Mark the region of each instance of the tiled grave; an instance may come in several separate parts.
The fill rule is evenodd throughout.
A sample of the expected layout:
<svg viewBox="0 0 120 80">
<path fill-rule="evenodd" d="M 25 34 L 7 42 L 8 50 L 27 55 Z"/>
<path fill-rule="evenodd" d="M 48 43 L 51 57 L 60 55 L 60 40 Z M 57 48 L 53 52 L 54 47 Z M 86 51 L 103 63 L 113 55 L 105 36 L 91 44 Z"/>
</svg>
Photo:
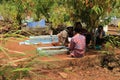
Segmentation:
<svg viewBox="0 0 120 80">
<path fill-rule="evenodd" d="M 37 49 L 37 53 L 40 55 L 45 56 L 59 54 L 67 54 L 68 52 L 68 48 L 64 46 L 53 46 L 51 47 L 38 47 Z"/>
<path fill-rule="evenodd" d="M 58 42 L 58 36 L 56 35 L 43 35 L 39 36 L 30 36 L 29 40 L 23 41 L 25 42 L 21 42 L 18 44 L 27 44 L 25 45 L 36 44 L 43 43 L 43 44 L 55 42 Z"/>
</svg>

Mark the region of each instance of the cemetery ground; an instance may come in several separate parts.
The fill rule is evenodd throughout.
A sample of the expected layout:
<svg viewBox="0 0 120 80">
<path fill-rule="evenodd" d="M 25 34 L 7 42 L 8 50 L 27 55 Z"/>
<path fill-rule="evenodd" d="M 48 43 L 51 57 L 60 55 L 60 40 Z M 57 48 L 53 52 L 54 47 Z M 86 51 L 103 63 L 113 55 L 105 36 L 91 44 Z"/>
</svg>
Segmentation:
<svg viewBox="0 0 120 80">
<path fill-rule="evenodd" d="M 20 45 L 19 42 L 26 40 L 24 39 L 10 37 L 12 38 L 1 38 L 0 43 L 1 47 L 0 50 L 0 80 L 6 80 L 4 79 L 15 80 L 13 79 L 22 80 L 120 80 L 120 49 L 115 48 L 115 55 L 107 55 L 107 56 L 104 54 L 99 50 L 95 50 L 91 49 L 87 50 L 85 57 L 81 58 L 72 58 L 70 57 L 66 54 L 65 53 L 51 56 L 38 55 L 36 48 L 42 46 L 47 46 L 45 47 L 54 46 L 51 44 L 42 44 L 42 43 L 35 45 Z"/>
</svg>

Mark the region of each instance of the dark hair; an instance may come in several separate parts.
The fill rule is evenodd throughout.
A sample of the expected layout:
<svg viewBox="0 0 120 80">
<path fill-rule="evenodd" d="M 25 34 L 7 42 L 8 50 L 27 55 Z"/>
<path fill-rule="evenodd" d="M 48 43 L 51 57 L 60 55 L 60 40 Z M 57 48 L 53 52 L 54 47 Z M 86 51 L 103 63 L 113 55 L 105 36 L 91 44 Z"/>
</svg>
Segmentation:
<svg viewBox="0 0 120 80">
<path fill-rule="evenodd" d="M 100 25 L 99 24 L 98 29 L 103 29 L 103 27 L 104 26 Z"/>
<path fill-rule="evenodd" d="M 82 24 L 79 22 L 75 22 L 74 27 L 74 31 L 78 33 L 79 33 L 82 28 Z"/>
<path fill-rule="evenodd" d="M 74 26 L 78 26 L 82 28 L 82 26 L 81 22 L 75 22 Z"/>
<path fill-rule="evenodd" d="M 98 26 L 98 30 L 99 34 L 103 29 L 103 26 L 101 25 Z"/>
<path fill-rule="evenodd" d="M 73 26 L 68 26 L 67 29 L 73 29 Z"/>
</svg>

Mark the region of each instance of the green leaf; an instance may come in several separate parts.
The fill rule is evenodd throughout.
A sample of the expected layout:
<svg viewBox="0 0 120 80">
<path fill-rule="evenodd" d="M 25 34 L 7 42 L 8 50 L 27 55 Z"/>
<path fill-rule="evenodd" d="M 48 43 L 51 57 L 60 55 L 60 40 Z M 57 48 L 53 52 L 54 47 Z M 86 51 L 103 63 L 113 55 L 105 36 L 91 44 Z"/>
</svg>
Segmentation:
<svg viewBox="0 0 120 80">
<path fill-rule="evenodd" d="M 15 72 L 24 71 L 29 71 L 33 68 L 18 68 L 14 70 L 11 72 Z"/>
</svg>

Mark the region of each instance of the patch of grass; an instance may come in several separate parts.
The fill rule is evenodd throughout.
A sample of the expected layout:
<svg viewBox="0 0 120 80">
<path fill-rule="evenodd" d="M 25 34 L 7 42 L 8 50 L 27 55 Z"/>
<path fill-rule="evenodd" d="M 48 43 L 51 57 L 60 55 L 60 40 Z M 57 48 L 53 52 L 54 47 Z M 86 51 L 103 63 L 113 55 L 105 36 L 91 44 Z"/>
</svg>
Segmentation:
<svg viewBox="0 0 120 80">
<path fill-rule="evenodd" d="M 24 51 L 26 54 L 36 54 L 37 53 L 36 50 L 28 50 Z"/>
<path fill-rule="evenodd" d="M 25 56 L 25 54 L 21 54 L 17 53 L 15 54 L 10 54 L 11 57 L 16 57 Z"/>
</svg>

